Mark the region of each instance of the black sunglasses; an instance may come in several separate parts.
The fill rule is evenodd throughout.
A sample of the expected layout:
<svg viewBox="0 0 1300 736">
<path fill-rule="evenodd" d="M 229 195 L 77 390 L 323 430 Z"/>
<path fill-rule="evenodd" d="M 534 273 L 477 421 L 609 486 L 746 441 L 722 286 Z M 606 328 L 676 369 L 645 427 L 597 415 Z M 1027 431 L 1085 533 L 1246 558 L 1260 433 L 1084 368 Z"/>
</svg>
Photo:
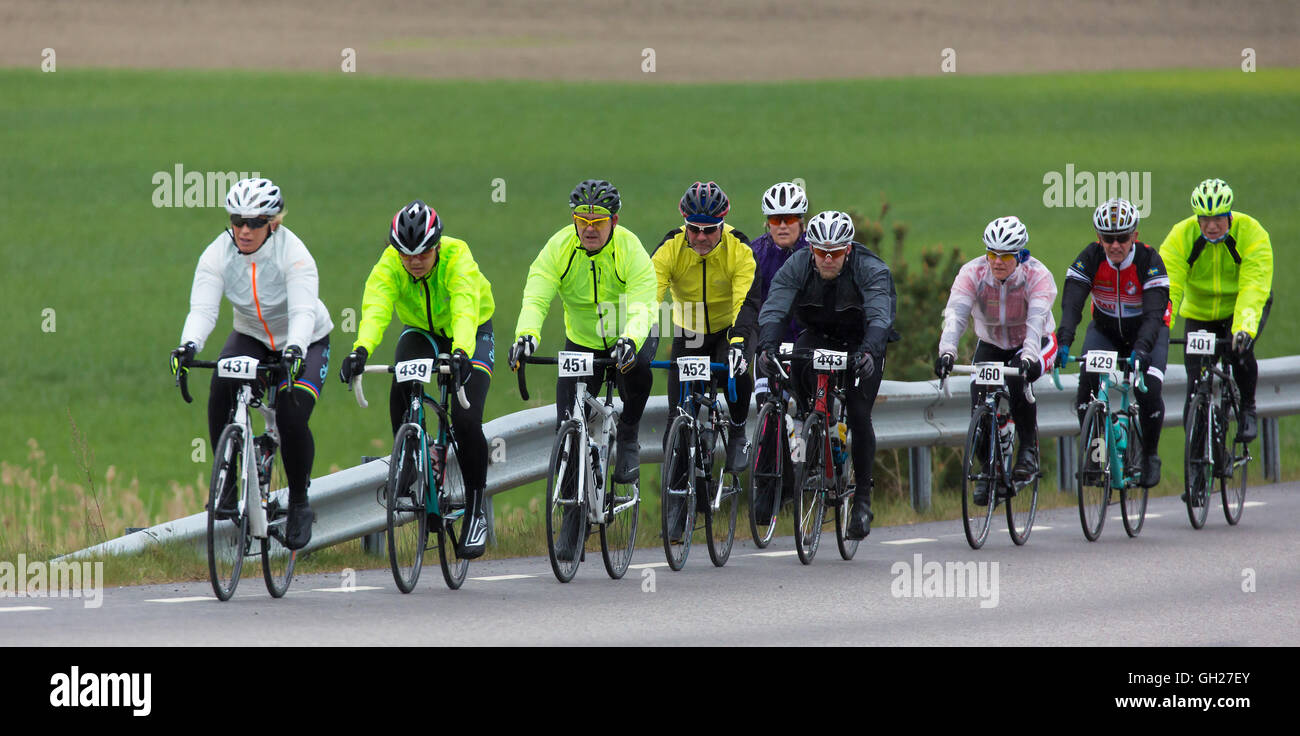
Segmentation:
<svg viewBox="0 0 1300 736">
<path fill-rule="evenodd" d="M 723 226 L 720 224 L 700 226 L 687 223 L 686 228 L 691 234 L 698 234 L 713 233 Z"/>
<path fill-rule="evenodd" d="M 243 218 L 238 215 L 230 215 L 230 221 L 233 227 L 237 228 L 245 226 L 255 230 L 266 226 L 269 222 L 269 217 L 249 218 Z"/>
<path fill-rule="evenodd" d="M 1101 241 L 1105 244 L 1125 243 L 1131 239 L 1133 233 L 1126 233 L 1128 234 L 1110 235 L 1105 234 L 1101 235 Z"/>
</svg>

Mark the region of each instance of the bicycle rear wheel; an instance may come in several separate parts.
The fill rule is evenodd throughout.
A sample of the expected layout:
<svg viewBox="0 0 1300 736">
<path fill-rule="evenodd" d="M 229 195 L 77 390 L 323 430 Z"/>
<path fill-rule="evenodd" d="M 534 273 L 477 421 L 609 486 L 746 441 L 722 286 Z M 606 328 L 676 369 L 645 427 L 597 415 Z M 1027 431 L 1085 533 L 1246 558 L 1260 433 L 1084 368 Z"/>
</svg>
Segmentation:
<svg viewBox="0 0 1300 736">
<path fill-rule="evenodd" d="M 1015 487 L 1014 495 L 1006 500 L 1006 517 L 1010 536 L 1014 544 L 1018 546 L 1025 544 L 1031 534 L 1036 514 L 1039 486 L 1039 474 L 1035 474 L 1031 481 L 1021 486 Z M 1036 451 L 1034 456 L 1041 458 L 1041 454 Z"/>
<path fill-rule="evenodd" d="M 1187 418 L 1184 462 L 1185 500 L 1189 520 L 1194 529 L 1202 528 L 1207 518 L 1209 502 L 1213 484 L 1213 436 L 1210 430 L 1209 399 L 1203 394 L 1198 394 L 1192 401 Z"/>
<path fill-rule="evenodd" d="M 861 540 L 849 540 L 846 536 L 847 526 L 850 522 L 852 507 L 856 493 L 856 478 L 852 463 L 852 434 L 849 433 L 844 449 L 845 459 L 843 466 L 836 475 L 836 487 L 838 500 L 835 505 L 835 526 L 837 547 L 842 559 L 848 561 L 853 559 L 859 546 Z M 852 487 L 853 491 L 848 490 Z"/>
<path fill-rule="evenodd" d="M 1137 408 L 1131 408 L 1128 417 L 1128 446 L 1125 452 L 1127 471 L 1131 471 L 1132 478 L 1139 482 L 1135 485 L 1127 480 L 1120 491 L 1120 502 L 1124 529 L 1130 538 L 1135 537 L 1139 534 L 1144 523 L 1148 500 L 1149 489 L 1140 485 L 1142 474 L 1142 466 L 1145 456 L 1145 443 L 1141 433 Z"/>
<path fill-rule="evenodd" d="M 426 498 L 428 482 L 424 435 L 417 424 L 407 423 L 400 427 L 395 438 L 389 465 L 389 474 L 385 492 L 386 522 L 386 537 L 391 569 L 395 582 L 402 593 L 410 593 L 415 587 L 421 572 L 428 531 L 427 525 Z"/>
<path fill-rule="evenodd" d="M 1225 401 L 1223 405 L 1224 411 L 1221 415 L 1225 423 L 1223 438 L 1226 453 L 1230 453 L 1224 460 L 1229 464 L 1224 472 L 1220 474 L 1220 488 L 1225 519 L 1229 525 L 1236 525 L 1241 519 L 1247 487 L 1247 467 L 1250 458 L 1248 444 L 1235 439 L 1241 427 L 1241 409 L 1236 401 Z M 1230 417 L 1233 421 L 1233 427 L 1226 423 Z M 1227 442 L 1228 436 L 1233 438 L 1231 442 Z"/>
<path fill-rule="evenodd" d="M 1089 405 L 1082 425 L 1077 464 L 1078 503 L 1081 523 L 1085 537 L 1089 541 L 1096 541 L 1104 525 L 1110 494 L 1112 469 L 1107 427 L 1109 417 L 1106 406 L 1098 401 Z"/>
<path fill-rule="evenodd" d="M 805 459 L 799 464 L 795 484 L 796 501 L 795 536 L 796 552 L 802 564 L 811 564 L 818 550 L 825 514 L 825 493 L 826 489 L 825 464 L 826 439 L 824 417 L 818 413 L 813 413 L 806 419 L 801 436 Z"/>
<path fill-rule="evenodd" d="M 261 549 L 263 576 L 269 593 L 275 598 L 282 598 L 288 590 L 295 568 L 297 551 L 287 549 L 283 543 L 288 514 L 286 506 L 273 499 L 268 505 L 267 511 L 268 521 L 268 535 L 261 542 Z M 268 491 L 273 494 L 277 490 L 287 487 L 286 480 L 280 455 L 278 451 L 271 457 L 271 471 L 269 477 Z"/>
<path fill-rule="evenodd" d="M 470 520 L 467 515 L 467 492 L 454 450 L 448 449 L 440 487 L 430 490 L 439 494 L 438 545 L 440 556 L 440 565 L 445 582 L 450 589 L 458 590 L 466 579 L 469 560 L 457 556 L 461 541 Z M 451 499 L 455 499 L 459 505 L 454 505 Z M 487 503 L 484 498 L 480 503 Z"/>
<path fill-rule="evenodd" d="M 551 453 L 546 500 L 547 504 L 547 531 L 548 553 L 553 573 L 560 582 L 567 583 L 574 577 L 581 561 L 587 530 L 588 516 L 585 495 L 579 500 L 579 483 L 589 461 L 586 450 L 580 443 L 580 429 L 577 420 L 569 419 L 562 424 Z"/>
<path fill-rule="evenodd" d="M 244 557 L 248 552 L 250 539 L 248 535 L 249 523 L 248 516 L 240 505 L 233 518 L 217 511 L 223 491 L 230 493 L 238 505 L 244 472 L 244 432 L 240 426 L 232 424 L 226 426 L 219 438 L 215 451 L 208 503 L 207 524 L 207 553 L 210 579 L 214 592 L 219 600 L 226 601 L 232 597 L 240 579 Z"/>
<path fill-rule="evenodd" d="M 667 439 L 667 451 L 661 473 L 661 532 L 666 559 L 671 569 L 676 572 L 682 568 L 688 555 L 693 535 L 695 512 L 695 480 L 693 452 L 695 443 L 695 431 L 688 417 L 678 416 L 672 422 Z"/>
<path fill-rule="evenodd" d="M 981 404 L 976 408 L 968 427 L 963 460 L 962 491 L 962 509 L 963 529 L 967 540 L 972 549 L 980 549 L 987 539 L 996 505 L 995 496 L 998 485 L 1002 482 L 997 469 L 1001 467 L 999 453 L 995 413 L 987 405 Z M 977 485 L 984 482 L 986 490 L 982 505 L 976 500 Z"/>
<path fill-rule="evenodd" d="M 725 418 L 718 417 L 721 421 L 715 422 L 714 447 L 707 448 L 710 454 L 705 463 L 709 469 L 707 489 L 709 493 L 718 495 L 718 509 L 712 508 L 713 496 L 703 500 L 706 505 L 705 520 L 706 538 L 710 559 L 716 567 L 723 567 L 728 560 L 734 541 L 736 522 L 742 491 L 738 474 L 726 470 L 725 452 L 732 429 Z M 717 450 L 719 443 L 723 450 L 723 459 L 719 461 Z"/>
<path fill-rule="evenodd" d="M 600 538 L 603 562 L 608 575 L 613 579 L 621 579 L 628 568 L 635 548 L 640 506 L 638 481 L 628 484 L 617 483 L 614 479 L 615 463 L 611 460 L 617 457 L 615 440 L 611 437 L 606 474 L 607 478 L 603 522 L 600 526 Z M 625 509 L 618 508 L 630 503 Z"/>
<path fill-rule="evenodd" d="M 756 546 L 760 549 L 766 548 L 773 537 L 781 504 L 782 478 L 788 461 L 784 421 L 784 412 L 776 403 L 765 403 L 758 414 L 753 452 L 753 460 L 748 481 L 749 521 L 752 537 Z M 760 507 L 769 505 L 770 511 L 759 518 Z"/>
</svg>

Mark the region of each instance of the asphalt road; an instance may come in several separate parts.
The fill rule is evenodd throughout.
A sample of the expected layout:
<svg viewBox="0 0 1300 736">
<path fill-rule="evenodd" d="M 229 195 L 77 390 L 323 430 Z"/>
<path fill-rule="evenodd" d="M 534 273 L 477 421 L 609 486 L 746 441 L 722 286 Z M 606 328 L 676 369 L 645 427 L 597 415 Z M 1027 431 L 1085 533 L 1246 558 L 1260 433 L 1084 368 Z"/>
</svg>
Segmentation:
<svg viewBox="0 0 1300 736">
<path fill-rule="evenodd" d="M 236 642 L 333 646 L 416 645 L 1019 645 L 1296 645 L 1300 637 L 1300 482 L 1250 489 L 1242 524 L 1228 528 L 1215 495 L 1206 528 L 1193 532 L 1178 498 L 1153 499 L 1140 537 L 1127 539 L 1114 506 L 1098 543 L 1084 541 L 1075 508 L 1041 512 L 1028 545 L 1017 549 L 998 520 L 983 550 L 971 551 L 957 521 L 875 529 L 850 563 L 839 560 L 830 527 L 812 566 L 798 564 L 791 538 L 778 539 L 761 552 L 743 534 L 725 568 L 714 568 L 703 545 L 694 545 L 684 571 L 670 572 L 659 549 L 638 550 L 626 578 L 609 580 L 597 555 L 589 554 L 573 583 L 557 583 L 544 557 L 474 563 L 463 589 L 450 592 L 443 583 L 435 558 L 428 559 L 417 589 L 410 596 L 399 593 L 387 568 L 296 578 L 284 600 L 270 599 L 259 577 L 244 578 L 233 601 L 218 603 L 207 582 L 114 588 L 104 591 L 100 608 L 87 608 L 80 598 L 0 598 L 0 646 L 228 645 Z M 950 586 L 934 569 L 953 563 Z"/>
</svg>

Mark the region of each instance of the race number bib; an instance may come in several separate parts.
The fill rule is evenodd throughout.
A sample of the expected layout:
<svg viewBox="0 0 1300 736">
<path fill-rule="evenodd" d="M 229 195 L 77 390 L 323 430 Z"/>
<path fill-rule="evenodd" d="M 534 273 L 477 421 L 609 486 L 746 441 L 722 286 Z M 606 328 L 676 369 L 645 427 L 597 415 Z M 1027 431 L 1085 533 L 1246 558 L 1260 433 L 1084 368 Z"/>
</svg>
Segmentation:
<svg viewBox="0 0 1300 736">
<path fill-rule="evenodd" d="M 1004 382 L 1003 371 L 1004 365 L 999 363 L 980 363 L 975 366 L 974 378 L 976 385 L 993 386 L 1002 386 Z"/>
<path fill-rule="evenodd" d="M 400 362 L 396 364 L 394 372 L 397 382 L 419 381 L 427 383 L 433 380 L 435 359 L 431 358 L 424 358 Z"/>
<path fill-rule="evenodd" d="M 679 379 L 683 381 L 693 381 L 708 380 L 710 376 L 710 362 L 708 356 L 684 356 L 676 359 L 679 370 Z"/>
<path fill-rule="evenodd" d="M 817 349 L 814 351 L 813 364 L 815 370 L 829 372 L 836 372 L 845 370 L 847 366 L 848 357 L 846 352 Z"/>
<path fill-rule="evenodd" d="M 779 351 L 779 355 L 788 355 L 794 352 L 794 343 L 784 342 L 780 344 Z"/>
<path fill-rule="evenodd" d="M 1101 373 L 1110 373 L 1115 371 L 1118 354 L 1114 351 L 1090 351 L 1085 355 L 1084 370 L 1088 372 Z"/>
<path fill-rule="evenodd" d="M 593 360 L 594 354 L 590 352 L 560 351 L 558 355 L 558 376 L 563 377 L 580 377 L 593 375 Z"/>
<path fill-rule="evenodd" d="M 222 378 L 245 379 L 250 379 L 256 376 L 256 372 L 259 362 L 256 358 L 245 356 L 235 356 L 219 360 L 218 365 L 218 376 Z"/>
<path fill-rule="evenodd" d="M 1205 331 L 1197 331 L 1195 332 L 1187 333 L 1186 338 L 1185 353 L 1191 355 L 1206 355 L 1210 356 L 1214 355 L 1216 346 L 1216 333 Z"/>
</svg>

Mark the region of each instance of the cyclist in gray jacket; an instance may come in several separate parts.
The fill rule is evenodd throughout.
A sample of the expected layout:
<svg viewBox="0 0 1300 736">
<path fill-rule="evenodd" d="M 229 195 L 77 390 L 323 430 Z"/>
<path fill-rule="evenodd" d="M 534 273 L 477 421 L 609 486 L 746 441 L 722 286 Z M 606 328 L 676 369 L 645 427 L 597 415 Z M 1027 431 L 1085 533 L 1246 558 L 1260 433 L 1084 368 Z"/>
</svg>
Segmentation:
<svg viewBox="0 0 1300 736">
<path fill-rule="evenodd" d="M 887 342 L 891 339 L 897 302 L 890 269 L 881 258 L 854 239 L 853 220 L 843 212 L 829 211 L 814 216 L 807 225 L 809 248 L 796 251 L 776 274 L 759 316 L 759 364 L 768 376 L 778 374 L 777 351 L 792 314 L 805 329 L 795 344 L 796 352 L 821 348 L 850 353 L 849 372 L 845 384 L 848 427 L 853 436 L 852 461 L 857 480 L 857 491 L 846 536 L 850 539 L 864 539 L 870 531 L 872 470 L 876 442 L 870 414 L 882 379 Z M 793 387 L 807 409 L 817 380 L 807 358 L 792 361 Z"/>
</svg>

